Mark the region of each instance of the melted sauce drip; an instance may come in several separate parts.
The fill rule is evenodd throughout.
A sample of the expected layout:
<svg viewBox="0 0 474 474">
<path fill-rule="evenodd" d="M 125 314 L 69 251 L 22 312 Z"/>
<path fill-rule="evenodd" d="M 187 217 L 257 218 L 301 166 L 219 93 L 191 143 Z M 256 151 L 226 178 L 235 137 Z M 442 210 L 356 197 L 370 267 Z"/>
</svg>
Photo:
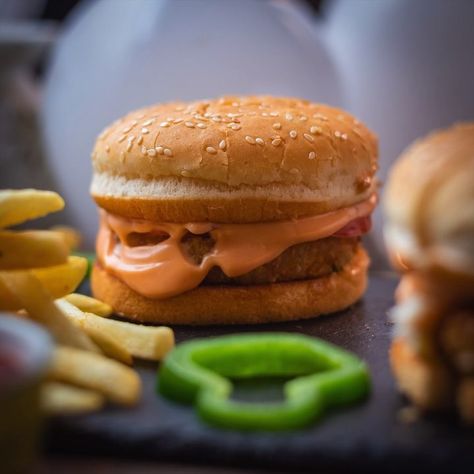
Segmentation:
<svg viewBox="0 0 474 474">
<path fill-rule="evenodd" d="M 160 223 L 123 218 L 101 211 L 101 220 L 96 249 L 99 260 L 104 267 L 138 293 L 149 298 L 168 298 L 192 289 L 198 286 L 214 266 L 219 266 L 228 277 L 235 277 L 249 272 L 273 260 L 291 246 L 328 237 L 335 234 L 352 222 L 362 217 L 369 216 L 376 204 L 377 198 L 375 194 L 370 198 L 355 205 L 320 215 L 287 221 L 246 224 L 185 223 Z M 210 234 L 215 242 L 214 247 L 205 255 L 200 263 L 195 263 L 182 248 L 181 239 L 189 232 L 196 235 Z M 164 235 L 165 239 L 153 245 L 144 245 L 132 246 L 128 245 L 128 236 L 135 233 L 141 234 Z"/>
</svg>

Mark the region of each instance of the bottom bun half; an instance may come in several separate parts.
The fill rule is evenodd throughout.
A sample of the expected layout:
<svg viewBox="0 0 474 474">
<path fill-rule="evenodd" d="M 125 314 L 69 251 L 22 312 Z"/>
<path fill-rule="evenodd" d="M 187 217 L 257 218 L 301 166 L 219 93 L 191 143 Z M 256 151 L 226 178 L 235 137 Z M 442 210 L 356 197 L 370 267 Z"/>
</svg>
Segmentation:
<svg viewBox="0 0 474 474">
<path fill-rule="evenodd" d="M 254 324 L 305 319 L 342 310 L 354 303 L 363 295 L 367 285 L 367 270 L 370 260 L 361 245 L 352 258 L 341 270 L 320 278 L 288 282 L 245 286 L 200 286 L 195 289 L 174 297 L 162 300 L 146 298 L 131 289 L 120 280 L 106 271 L 98 263 L 94 266 L 91 282 L 94 296 L 111 305 L 116 313 L 134 321 L 158 324 L 178 324 L 201 325 L 224 324 Z"/>
</svg>

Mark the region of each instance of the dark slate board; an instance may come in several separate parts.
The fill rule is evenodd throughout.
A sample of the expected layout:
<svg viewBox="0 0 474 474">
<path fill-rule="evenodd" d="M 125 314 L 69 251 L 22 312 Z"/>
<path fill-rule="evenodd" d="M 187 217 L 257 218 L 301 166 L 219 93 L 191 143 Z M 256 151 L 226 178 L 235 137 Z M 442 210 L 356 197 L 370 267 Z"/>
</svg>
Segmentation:
<svg viewBox="0 0 474 474">
<path fill-rule="evenodd" d="M 185 463 L 240 466 L 295 470 L 302 471 L 308 469 L 329 472 L 343 471 L 372 473 L 405 472 L 467 472 L 474 464 L 474 431 L 462 426 L 456 419 L 447 417 L 432 417 L 409 424 L 401 422 L 397 414 L 405 402 L 397 392 L 389 370 L 387 354 L 391 330 L 386 311 L 391 307 L 396 280 L 388 275 L 372 275 L 368 292 L 362 302 L 341 313 L 312 320 L 253 327 L 175 327 L 177 342 L 199 337 L 212 336 L 234 332 L 261 331 L 280 331 L 299 332 L 323 338 L 354 352 L 366 360 L 371 370 L 373 386 L 370 398 L 362 404 L 329 414 L 310 429 L 285 434 L 242 433 L 218 430 L 205 425 L 197 419 L 191 407 L 181 406 L 164 399 L 155 393 L 155 366 L 151 364 L 136 364 L 144 383 L 144 395 L 141 405 L 133 409 L 109 408 L 97 414 L 56 419 L 51 422 L 47 434 L 47 451 L 52 455 L 99 456 L 111 456 L 115 458 L 166 461 Z"/>
</svg>

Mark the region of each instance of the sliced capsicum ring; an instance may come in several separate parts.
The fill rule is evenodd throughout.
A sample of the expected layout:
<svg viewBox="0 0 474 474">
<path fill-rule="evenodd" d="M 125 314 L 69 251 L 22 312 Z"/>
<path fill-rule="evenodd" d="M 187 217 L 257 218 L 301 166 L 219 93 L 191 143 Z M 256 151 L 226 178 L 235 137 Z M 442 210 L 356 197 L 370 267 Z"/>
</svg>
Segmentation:
<svg viewBox="0 0 474 474">
<path fill-rule="evenodd" d="M 166 357 L 159 371 L 158 390 L 168 398 L 184 403 L 193 404 L 201 418 L 205 421 L 219 427 L 243 430 L 257 430 L 274 431 L 301 428 L 315 421 L 327 408 L 354 403 L 367 395 L 370 386 L 367 366 L 354 355 L 322 340 L 298 334 L 280 333 L 256 333 L 224 336 L 208 339 L 200 339 L 180 344 Z M 284 384 L 285 401 L 276 403 L 249 403 L 229 399 L 233 389 L 232 379 L 254 378 L 262 376 L 276 376 L 296 377 Z"/>
</svg>

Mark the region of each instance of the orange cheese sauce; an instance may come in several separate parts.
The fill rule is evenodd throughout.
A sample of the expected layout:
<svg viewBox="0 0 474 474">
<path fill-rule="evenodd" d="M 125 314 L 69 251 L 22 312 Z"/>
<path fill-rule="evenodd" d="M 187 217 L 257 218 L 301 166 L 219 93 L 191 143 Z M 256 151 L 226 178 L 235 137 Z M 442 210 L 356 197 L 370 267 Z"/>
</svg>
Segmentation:
<svg viewBox="0 0 474 474">
<path fill-rule="evenodd" d="M 297 244 L 329 237 L 355 219 L 370 215 L 376 204 L 377 198 L 374 193 L 370 198 L 355 205 L 320 215 L 286 221 L 244 224 L 191 223 L 184 224 L 153 222 L 124 218 L 101 211 L 101 218 L 96 250 L 99 261 L 105 269 L 120 279 L 136 292 L 148 298 L 168 298 L 192 289 L 198 286 L 214 266 L 219 266 L 227 276 L 234 277 L 247 273 L 273 260 L 290 247 Z M 198 265 L 187 256 L 181 245 L 181 240 L 188 232 L 197 235 L 210 233 L 216 244 Z M 131 233 L 165 235 L 164 241 L 150 245 L 131 246 L 127 244 L 127 238 Z"/>
</svg>

